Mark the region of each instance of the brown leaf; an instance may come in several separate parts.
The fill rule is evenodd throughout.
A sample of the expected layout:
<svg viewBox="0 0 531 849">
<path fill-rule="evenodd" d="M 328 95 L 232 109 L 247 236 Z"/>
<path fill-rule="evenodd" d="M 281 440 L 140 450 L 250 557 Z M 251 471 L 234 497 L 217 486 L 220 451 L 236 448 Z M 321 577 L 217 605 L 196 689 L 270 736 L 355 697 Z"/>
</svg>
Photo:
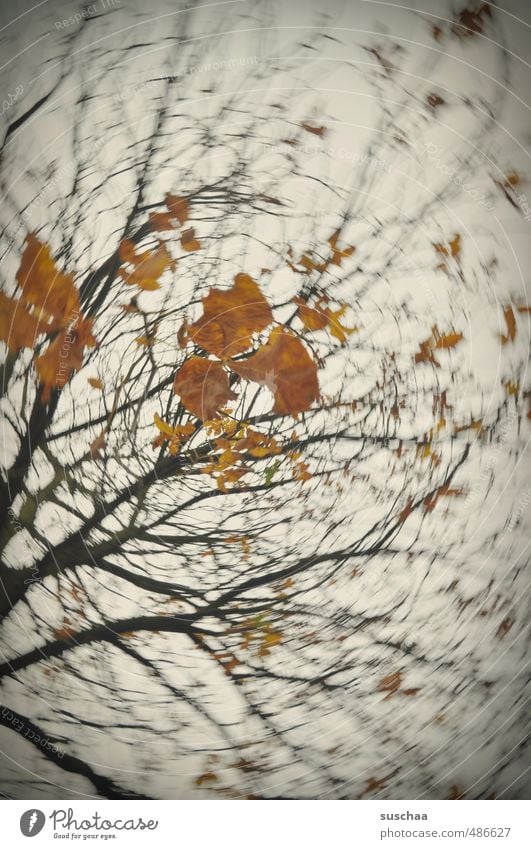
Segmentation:
<svg viewBox="0 0 531 849">
<path fill-rule="evenodd" d="M 484 3 L 477 9 L 463 9 L 459 14 L 452 28 L 452 32 L 461 39 L 470 38 L 483 33 L 484 27 L 484 18 L 492 16 L 489 3 Z"/>
<path fill-rule="evenodd" d="M 326 133 L 326 128 L 323 126 L 317 126 L 308 122 L 304 122 L 299 126 L 307 132 L 311 134 L 315 135 L 319 137 L 323 137 Z"/>
<path fill-rule="evenodd" d="M 227 359 L 248 349 L 252 344 L 251 335 L 262 330 L 272 322 L 271 308 L 261 292 L 256 282 L 247 274 L 237 274 L 231 289 L 225 290 L 212 288 L 203 300 L 203 316 L 187 328 L 181 328 L 180 335 L 181 344 L 187 339 L 222 359 Z"/>
<path fill-rule="evenodd" d="M 101 453 L 105 445 L 106 437 L 106 433 L 105 428 L 98 437 L 91 443 L 89 451 L 92 459 L 97 459 L 101 457 Z"/>
<path fill-rule="evenodd" d="M 507 335 L 500 334 L 501 344 L 504 345 L 511 341 L 515 339 L 517 330 L 516 325 L 516 319 L 515 314 L 511 306 L 509 306 L 504 309 L 504 317 L 506 322 L 507 328 Z"/>
<path fill-rule="evenodd" d="M 378 690 L 384 692 L 388 692 L 388 696 L 385 697 L 389 699 L 391 695 L 397 692 L 401 684 L 401 673 L 397 671 L 388 675 L 381 679 L 378 686 Z"/>
<path fill-rule="evenodd" d="M 176 218 L 177 218 L 181 226 L 185 224 L 189 216 L 189 204 L 186 199 L 175 195 L 167 194 L 165 201 L 166 205 L 170 213 Z"/>
<path fill-rule="evenodd" d="M 241 377 L 268 387 L 274 394 L 274 413 L 295 415 L 308 409 L 319 396 L 319 386 L 317 376 L 317 366 L 301 342 L 291 333 L 279 326 L 273 329 L 267 343 L 246 360 L 231 363 L 232 370 Z"/>
<path fill-rule="evenodd" d="M 179 395 L 184 406 L 202 421 L 214 418 L 218 410 L 230 400 L 234 400 L 238 397 L 230 388 L 227 374 L 220 363 L 193 355 L 184 363 L 176 374 L 173 386 L 174 392 Z"/>
<path fill-rule="evenodd" d="M 511 617 L 507 616 L 500 624 L 498 628 L 497 634 L 501 639 L 507 634 L 513 625 L 514 621 Z"/>
</svg>

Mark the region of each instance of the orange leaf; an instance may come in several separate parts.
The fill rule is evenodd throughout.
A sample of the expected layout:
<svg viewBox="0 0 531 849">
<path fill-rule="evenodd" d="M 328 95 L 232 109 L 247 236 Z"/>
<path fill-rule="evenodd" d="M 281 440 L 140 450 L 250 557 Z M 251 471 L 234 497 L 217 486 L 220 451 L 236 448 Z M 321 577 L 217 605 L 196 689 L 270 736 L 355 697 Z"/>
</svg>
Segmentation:
<svg viewBox="0 0 531 849">
<path fill-rule="evenodd" d="M 42 323 L 38 318 L 28 312 L 22 300 L 13 299 L 0 292 L 0 340 L 5 342 L 10 351 L 15 352 L 25 347 L 34 348 L 37 335 L 47 331 L 47 325 Z"/>
<path fill-rule="evenodd" d="M 433 336 L 434 342 L 433 347 L 436 349 L 446 349 L 455 347 L 464 337 L 462 333 L 455 332 L 455 331 L 445 335 L 440 335 L 435 327 Z"/>
<path fill-rule="evenodd" d="M 184 363 L 176 374 L 173 386 L 174 392 L 179 395 L 184 406 L 191 412 L 203 421 L 214 417 L 218 409 L 230 400 L 234 400 L 238 397 L 230 388 L 227 374 L 220 363 L 199 357 L 193 356 Z"/>
<path fill-rule="evenodd" d="M 350 246 L 344 249 L 338 249 L 337 244 L 340 234 L 340 230 L 336 230 L 328 240 L 328 242 L 333 252 L 333 256 L 330 262 L 335 265 L 341 267 L 342 259 L 347 258 L 353 254 L 356 247 Z"/>
<path fill-rule="evenodd" d="M 261 292 L 256 282 L 247 274 L 237 274 L 231 289 L 225 290 L 212 288 L 203 300 L 204 315 L 188 328 L 181 328 L 181 344 L 187 337 L 210 353 L 225 359 L 244 352 L 250 347 L 252 334 L 262 330 L 272 322 L 271 308 Z"/>
<path fill-rule="evenodd" d="M 176 455 L 180 451 L 181 445 L 195 430 L 194 425 L 190 422 L 184 425 L 178 425 L 173 427 L 168 424 L 156 413 L 154 415 L 154 423 L 160 432 L 153 442 L 153 447 L 159 447 L 163 445 L 167 442 L 169 443 L 169 450 L 172 455 Z"/>
<path fill-rule="evenodd" d="M 271 333 L 268 342 L 247 360 L 239 362 L 232 362 L 231 367 L 241 377 L 268 387 L 274 394 L 275 402 L 272 412 L 295 415 L 308 409 L 319 396 L 319 386 L 317 376 L 317 366 L 301 342 L 293 335 L 281 327 L 275 327 Z"/>
<path fill-rule="evenodd" d="M 439 363 L 436 359 L 433 353 L 433 349 L 447 349 L 455 347 L 463 338 L 463 334 L 453 331 L 447 334 L 440 334 L 436 325 L 432 329 L 432 334 L 430 338 L 420 343 L 420 350 L 415 355 L 415 362 L 430 362 L 439 368 Z"/>
<path fill-rule="evenodd" d="M 315 307 L 311 307 L 300 297 L 295 297 L 291 300 L 298 306 L 297 314 L 306 329 L 313 331 L 323 329 L 329 322 L 328 308 L 321 308 L 319 300 Z"/>
<path fill-rule="evenodd" d="M 26 244 L 16 276 L 17 282 L 23 293 L 23 300 L 39 310 L 38 317 L 48 322 L 48 329 L 56 330 L 69 324 L 80 312 L 79 298 L 72 274 L 66 275 L 59 270 L 50 252 L 49 248 L 33 235 L 28 234 Z"/>
<path fill-rule="evenodd" d="M 90 377 L 92 378 L 88 378 L 88 382 L 90 386 L 96 389 L 103 389 L 103 383 L 100 379 Z"/>
<path fill-rule="evenodd" d="M 432 512 L 440 497 L 446 496 L 451 497 L 458 497 L 463 495 L 463 490 L 460 488 L 452 488 L 447 484 L 446 484 L 439 487 L 434 494 L 426 497 L 423 501 L 425 512 Z"/>
<path fill-rule="evenodd" d="M 432 243 L 437 253 L 440 253 L 443 257 L 448 258 L 459 259 L 461 248 L 461 238 L 460 234 L 455 234 L 454 238 L 449 243 L 449 247 L 441 243 Z M 446 258 L 442 263 L 437 266 L 437 268 L 445 269 L 447 266 Z"/>
</svg>

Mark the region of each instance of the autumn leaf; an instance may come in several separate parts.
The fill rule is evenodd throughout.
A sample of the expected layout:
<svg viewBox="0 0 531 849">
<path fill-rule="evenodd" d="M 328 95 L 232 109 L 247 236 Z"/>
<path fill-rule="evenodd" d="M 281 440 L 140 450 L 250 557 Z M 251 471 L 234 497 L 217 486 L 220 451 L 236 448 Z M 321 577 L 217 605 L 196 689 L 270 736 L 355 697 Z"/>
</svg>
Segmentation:
<svg viewBox="0 0 531 849">
<path fill-rule="evenodd" d="M 244 424 L 234 433 L 233 427 L 227 427 L 222 420 L 203 423 L 214 435 L 223 433 L 227 435 L 218 435 L 214 440 L 214 445 L 217 450 L 221 450 L 220 454 L 216 456 L 215 460 L 202 468 L 201 473 L 214 475 L 219 490 L 226 493 L 228 484 L 236 484 L 249 470 L 243 462 L 250 456 L 259 459 L 282 453 L 282 447 L 275 439 Z M 228 433 L 233 434 L 227 439 Z"/>
<path fill-rule="evenodd" d="M 92 347 L 97 343 L 92 333 L 92 320 L 80 317 L 72 328 L 67 328 L 58 334 L 43 354 L 36 359 L 35 365 L 43 390 L 41 396 L 42 403 L 49 403 L 52 388 L 62 388 L 70 379 L 74 372 L 81 369 L 85 347 Z"/>
<path fill-rule="evenodd" d="M 447 349 L 455 347 L 463 338 L 463 334 L 453 331 L 447 334 L 441 335 L 435 326 L 432 331 L 433 335 L 433 347 L 436 349 Z"/>
<path fill-rule="evenodd" d="M 302 461 L 294 461 L 292 471 L 293 480 L 303 483 L 312 478 L 312 474 L 309 472 L 309 468 L 308 464 Z"/>
<path fill-rule="evenodd" d="M 407 503 L 403 509 L 400 513 L 398 518 L 401 523 L 404 523 L 409 516 L 413 512 L 414 506 L 414 499 L 409 499 Z"/>
<path fill-rule="evenodd" d="M 366 781 L 366 785 L 364 789 L 361 794 L 362 796 L 375 791 L 379 791 L 385 788 L 387 779 L 379 779 L 372 777 Z"/>
<path fill-rule="evenodd" d="M 236 441 L 234 445 L 235 449 L 241 453 L 248 453 L 252 456 L 259 458 L 276 455 L 282 452 L 282 448 L 276 440 L 251 428 L 246 428 L 244 436 Z"/>
<path fill-rule="evenodd" d="M 355 247 L 351 246 L 343 249 L 338 249 L 337 244 L 341 231 L 337 229 L 328 240 L 332 252 L 331 264 L 341 267 L 342 260 L 351 256 L 355 252 Z"/>
<path fill-rule="evenodd" d="M 323 137 L 326 133 L 326 128 L 323 126 L 317 126 L 311 123 L 307 122 L 302 122 L 300 126 L 304 130 L 309 133 L 315 135 L 319 137 Z"/>
<path fill-rule="evenodd" d="M 149 220 L 152 230 L 156 232 L 166 232 L 174 229 L 175 225 L 174 217 L 170 213 L 164 212 L 158 212 L 149 214 Z"/>
<path fill-rule="evenodd" d="M 323 308 L 319 300 L 314 307 L 310 307 L 303 298 L 296 296 L 291 300 L 298 306 L 297 315 L 302 322 L 305 328 L 312 331 L 316 331 L 325 328 L 329 322 L 329 316 L 325 308 Z"/>
<path fill-rule="evenodd" d="M 453 488 L 446 484 L 439 487 L 435 492 L 435 493 L 426 497 L 423 502 L 425 512 L 432 512 L 437 503 L 440 498 L 445 496 L 450 497 L 459 497 L 463 495 L 463 491 L 462 488 Z"/>
<path fill-rule="evenodd" d="M 452 32 L 460 39 L 470 38 L 483 33 L 484 27 L 484 16 L 491 17 L 491 11 L 489 3 L 484 3 L 477 9 L 463 9 L 459 14 L 456 21 L 452 27 Z"/>
<path fill-rule="evenodd" d="M 515 171 L 506 176 L 504 187 L 508 189 L 513 189 L 517 186 L 522 182 L 521 178 Z"/>
<path fill-rule="evenodd" d="M 401 684 L 401 675 L 398 671 L 383 677 L 378 685 L 378 690 L 387 693 L 386 699 L 387 699 L 397 692 Z"/>
<path fill-rule="evenodd" d="M 169 194 L 167 194 L 165 201 L 166 205 L 169 211 L 179 222 L 181 226 L 185 224 L 189 216 L 189 203 L 185 198 Z"/>
<path fill-rule="evenodd" d="M 422 363 L 429 362 L 433 363 L 436 367 L 440 367 L 440 363 L 436 359 L 433 353 L 432 349 L 433 347 L 431 338 L 420 343 L 419 351 L 415 355 L 415 363 Z"/>
<path fill-rule="evenodd" d="M 273 329 L 266 344 L 246 360 L 231 363 L 232 370 L 241 377 L 269 387 L 274 390 L 274 413 L 295 415 L 308 409 L 319 396 L 319 386 L 317 376 L 317 366 L 300 340 L 280 326 Z"/>
<path fill-rule="evenodd" d="M 481 434 L 484 432 L 484 428 L 482 420 L 471 420 L 469 423 L 461 425 L 454 424 L 454 434 L 456 434 L 468 430 L 474 430 Z"/>
<path fill-rule="evenodd" d="M 148 348 L 152 347 L 156 339 L 155 335 L 143 335 L 136 338 L 135 341 L 139 346 L 143 347 Z"/>
<path fill-rule="evenodd" d="M 430 441 L 427 442 L 419 443 L 416 449 L 416 456 L 420 459 L 430 459 L 431 463 L 435 466 L 439 465 L 440 461 L 440 458 L 438 454 L 432 450 L 432 446 Z"/>
<path fill-rule="evenodd" d="M 501 345 L 505 345 L 510 341 L 514 341 L 516 334 L 516 319 L 515 314 L 511 306 L 509 306 L 504 309 L 504 317 L 507 327 L 507 335 L 500 334 Z"/>
<path fill-rule="evenodd" d="M 200 787 L 206 783 L 210 783 L 218 781 L 218 778 L 216 774 L 210 771 L 207 771 L 197 778 L 195 782 L 196 786 Z"/>
<path fill-rule="evenodd" d="M 179 452 L 183 443 L 195 430 L 194 424 L 190 422 L 184 425 L 178 425 L 173 427 L 167 423 L 156 413 L 154 415 L 154 423 L 159 431 L 159 435 L 153 440 L 152 447 L 162 447 L 168 441 L 170 454 L 175 455 Z"/>
<path fill-rule="evenodd" d="M 318 260 L 314 260 L 308 253 L 302 255 L 298 261 L 298 264 L 304 269 L 304 273 L 309 274 L 313 271 L 317 270 L 321 272 L 326 270 L 327 264 L 326 262 L 322 262 Z"/>
<path fill-rule="evenodd" d="M 508 380 L 503 384 L 505 388 L 508 395 L 516 397 L 519 395 L 520 389 L 520 384 L 516 381 L 512 381 Z"/>
<path fill-rule="evenodd" d="M 439 269 L 447 269 L 447 263 L 450 258 L 458 261 L 460 256 L 461 248 L 461 238 L 460 234 L 455 234 L 454 238 L 447 245 L 442 243 L 432 243 L 437 253 L 441 254 L 444 258 L 442 262 L 436 267 Z"/>
<path fill-rule="evenodd" d="M 291 300 L 298 306 L 297 314 L 306 329 L 314 331 L 327 328 L 331 334 L 343 344 L 346 340 L 347 336 L 354 332 L 357 332 L 357 327 L 349 328 L 344 326 L 340 320 L 349 306 L 343 303 L 337 310 L 331 310 L 324 302 L 324 298 L 319 298 L 316 302 L 314 306 L 309 306 L 307 302 L 302 298 L 297 296 Z"/>
<path fill-rule="evenodd" d="M 10 351 L 16 352 L 25 347 L 34 348 L 37 336 L 47 331 L 47 325 L 42 323 L 37 317 L 29 313 L 21 300 L 10 298 L 0 291 L 0 340 L 5 342 Z"/>
<path fill-rule="evenodd" d="M 94 378 L 92 377 L 87 379 L 87 381 L 92 388 L 99 389 L 103 389 L 103 382 L 98 378 Z"/>
<path fill-rule="evenodd" d="M 449 800 L 460 800 L 464 798 L 464 794 L 459 785 L 453 784 L 450 788 L 450 794 L 448 797 Z"/>
<path fill-rule="evenodd" d="M 271 653 L 271 649 L 275 646 L 279 645 L 282 641 L 282 634 L 279 632 L 267 630 L 262 637 L 262 642 L 257 654 L 261 657 L 267 656 Z"/>
<path fill-rule="evenodd" d="M 439 367 L 440 365 L 433 353 L 434 349 L 445 350 L 455 347 L 464 338 L 463 334 L 453 331 L 446 334 L 441 334 L 436 325 L 432 329 L 432 334 L 430 338 L 420 343 L 420 350 L 415 355 L 415 363 L 426 362 L 430 362 Z"/>
<path fill-rule="evenodd" d="M 89 451 L 90 455 L 92 459 L 97 459 L 101 457 L 101 452 L 105 446 L 106 438 L 106 433 L 105 428 L 98 437 L 91 443 Z"/>
<path fill-rule="evenodd" d="M 121 304 L 120 306 L 123 311 L 127 314 L 137 314 L 141 312 L 139 308 L 135 297 L 127 304 Z"/>
<path fill-rule="evenodd" d="M 251 335 L 266 328 L 272 321 L 271 308 L 254 280 L 249 275 L 241 273 L 235 276 L 232 288 L 227 290 L 212 288 L 203 300 L 203 315 L 192 325 L 181 328 L 179 344 L 185 343 L 188 339 L 207 351 L 223 359 L 227 359 L 248 349 L 252 345 Z"/>
<path fill-rule="evenodd" d="M 129 285 L 136 285 L 143 290 L 150 291 L 160 288 L 159 279 L 166 270 L 175 268 L 175 262 L 167 251 L 166 247 L 162 243 L 155 251 L 146 251 L 140 254 L 136 254 L 134 246 L 129 240 L 123 240 L 119 249 L 119 256 L 122 262 L 135 267 L 130 272 L 123 269 L 119 269 L 119 276 Z"/>
<path fill-rule="evenodd" d="M 193 356 L 185 361 L 175 376 L 173 387 L 174 392 L 179 395 L 184 406 L 202 421 L 214 418 L 216 411 L 230 400 L 234 400 L 238 397 L 230 388 L 227 374 L 220 363 L 197 356 Z"/>
<path fill-rule="evenodd" d="M 181 245 L 183 249 L 188 252 L 196 251 L 200 249 L 201 245 L 200 241 L 195 238 L 195 232 L 194 228 L 189 228 L 181 233 Z"/>
</svg>

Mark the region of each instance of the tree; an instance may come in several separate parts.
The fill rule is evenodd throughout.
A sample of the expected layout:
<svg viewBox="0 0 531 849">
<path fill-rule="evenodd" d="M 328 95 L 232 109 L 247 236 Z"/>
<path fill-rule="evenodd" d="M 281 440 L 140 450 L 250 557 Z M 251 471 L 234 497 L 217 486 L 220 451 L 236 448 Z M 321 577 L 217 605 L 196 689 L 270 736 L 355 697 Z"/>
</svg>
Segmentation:
<svg viewBox="0 0 531 849">
<path fill-rule="evenodd" d="M 515 229 L 525 214 L 519 192 L 524 167 L 501 124 L 512 69 L 500 12 L 485 4 L 461 11 L 452 21 L 401 12 L 397 23 L 415 27 L 426 49 L 412 49 L 403 36 L 357 36 L 322 18 L 307 36 L 279 46 L 280 10 L 264 5 L 211 18 L 197 8 L 148 19 L 137 9 L 85 14 L 58 32 L 35 61 L 47 73 L 8 112 L 1 163 L 4 198 L 2 325 L 5 474 L 1 485 L 3 615 L 2 724 L 18 765 L 4 768 L 14 795 L 127 798 L 214 794 L 245 798 L 500 795 L 518 770 L 523 723 L 518 666 L 524 629 L 522 556 L 516 532 L 484 517 L 505 484 L 501 470 L 484 473 L 492 454 L 505 466 L 513 433 L 527 440 L 529 310 L 524 292 L 509 275 L 510 244 L 500 242 L 498 222 Z M 459 752 L 477 747 L 462 715 L 464 692 L 485 736 L 503 727 L 487 764 L 463 761 Z M 362 118 L 333 114 L 350 89 L 372 104 L 368 132 Z M 503 694 L 482 653 L 481 642 L 494 657 L 514 663 L 514 681 Z M 478 75 L 448 87 L 447 69 L 477 49 Z M 478 561 L 492 556 L 492 571 L 475 573 Z M 356 62 L 344 60 L 343 48 L 355 45 Z M 481 361 L 494 364 L 477 377 L 477 345 Z M 60 107 L 63 124 L 49 122 Z"/>
</svg>

